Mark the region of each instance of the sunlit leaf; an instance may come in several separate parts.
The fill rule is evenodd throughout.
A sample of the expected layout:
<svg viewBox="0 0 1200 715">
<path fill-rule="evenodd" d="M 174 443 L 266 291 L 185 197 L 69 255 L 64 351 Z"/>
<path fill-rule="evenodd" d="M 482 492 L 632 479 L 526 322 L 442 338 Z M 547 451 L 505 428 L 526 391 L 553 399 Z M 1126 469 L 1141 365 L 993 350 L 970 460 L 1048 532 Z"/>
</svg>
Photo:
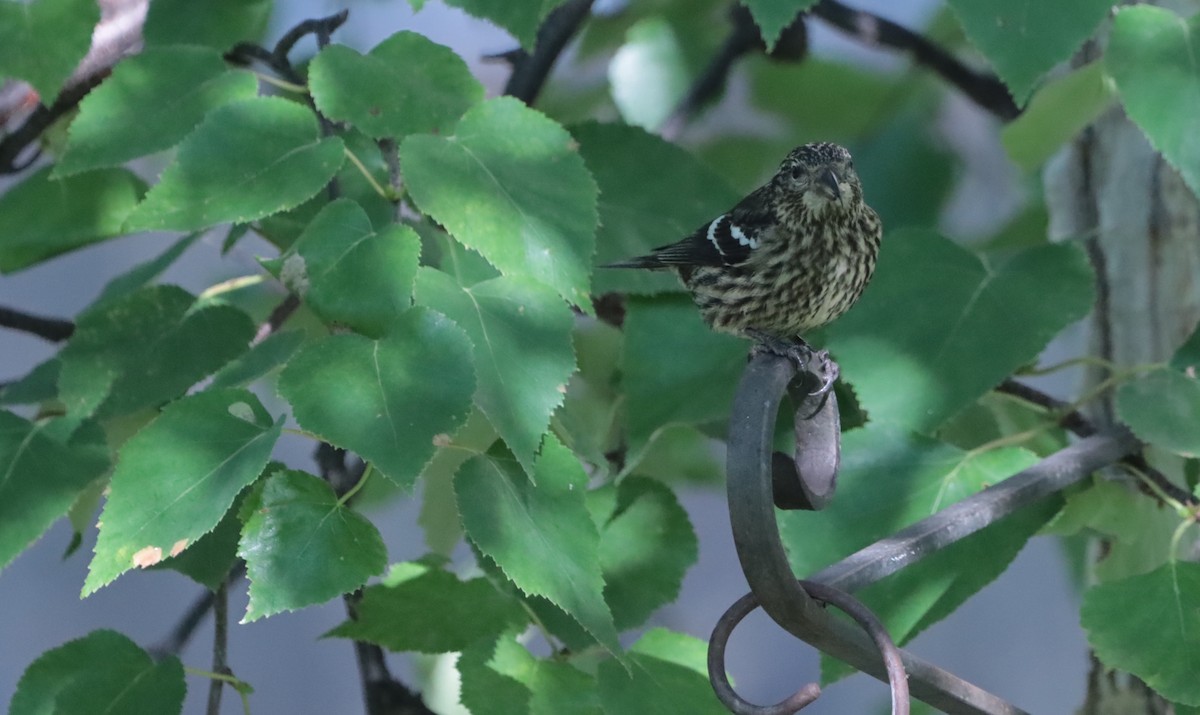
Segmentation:
<svg viewBox="0 0 1200 715">
<path fill-rule="evenodd" d="M 465 62 L 449 48 L 437 44 L 417 33 L 403 31 L 390 36 L 364 56 L 343 45 L 329 45 L 314 58 L 309 69 L 309 81 L 314 100 L 323 113 L 331 119 L 350 122 L 370 136 L 377 138 L 388 136 L 398 139 L 416 132 L 445 132 L 451 129 L 466 110 L 483 98 L 483 87 L 471 74 Z"/>
<path fill-rule="evenodd" d="M 378 531 L 370 521 L 339 501 L 331 486 L 317 477 L 299 471 L 279 470 L 255 487 L 247 498 L 243 513 L 247 516 L 237 554 L 245 561 L 250 584 L 248 609 L 243 622 L 323 602 L 358 588 L 371 576 L 381 573 L 386 565 L 386 548 Z"/>
<path fill-rule="evenodd" d="M 1193 192 L 1200 194 L 1200 145 L 1196 141 L 1190 117 L 1200 110 L 1200 70 L 1195 59 L 1200 50 L 1200 20 L 1195 17 L 1186 20 L 1171 10 L 1148 6 L 1122 8 L 1117 14 L 1105 57 L 1106 65 L 1116 82 L 1119 94 L 1127 114 L 1144 132 L 1152 145 L 1179 171 Z"/>
<path fill-rule="evenodd" d="M 88 715 L 96 713 L 111 715 L 142 715 L 149 712 L 167 715 L 181 712 L 185 693 L 184 670 L 178 658 L 171 654 L 157 661 L 126 636 L 111 630 L 97 630 L 86 636 L 45 652 L 26 669 L 18 684 L 8 711 L 10 715 Z"/>
<path fill-rule="evenodd" d="M 59 176 L 101 167 L 116 166 L 135 158 L 171 147 L 190 133 L 209 111 L 222 104 L 256 97 L 258 83 L 250 72 L 229 69 L 217 51 L 202 47 L 178 45 L 160 48 L 150 48 L 119 63 L 107 79 L 80 102 L 79 116 L 72 121 L 65 154 L 55 170 Z"/>
<path fill-rule="evenodd" d="M 453 136 L 412 135 L 399 148 L 408 188 L 417 206 L 440 223 L 461 243 L 478 251 L 505 274 L 530 277 L 550 285 L 571 303 L 590 309 L 589 278 L 597 220 L 596 203 L 597 188 L 568 133 L 551 120 L 511 98 L 498 98 L 473 107 L 458 124 Z"/>
<path fill-rule="evenodd" d="M 601 574 L 599 533 L 588 514 L 585 504 L 587 477 L 574 455 L 548 434 L 531 479 L 510 454 L 494 451 L 465 462 L 455 479 L 455 494 L 467 535 L 524 593 L 544 596 L 568 613 L 611 653 L 620 653 L 613 617 L 603 597 L 604 582 Z"/>
<path fill-rule="evenodd" d="M 449 443 L 451 435 L 467 418 L 475 385 L 470 342 L 463 330 L 440 314 L 418 307 L 400 315 L 385 337 L 377 341 L 353 334 L 334 335 L 304 347 L 290 360 L 277 381 L 280 394 L 291 403 L 295 419 L 302 427 L 341 447 L 352 450 L 397 484 L 410 487 L 439 444 Z"/>
<path fill-rule="evenodd" d="M 554 291 L 532 280 L 508 276 L 462 287 L 445 273 L 427 268 L 418 273 L 417 288 L 418 301 L 448 316 L 463 328 L 471 339 L 478 383 L 476 402 L 525 468 L 530 470 L 552 412 L 562 402 L 567 380 L 576 367 L 570 338 L 574 320 L 569 308 Z"/>
<path fill-rule="evenodd" d="M 1150 573 L 1092 587 L 1085 592 L 1081 612 L 1082 624 L 1088 634 L 1088 641 L 1099 659 L 1106 666 L 1128 672 L 1140 678 L 1166 698 L 1191 706 L 1200 706 L 1200 683 L 1194 675 L 1200 671 L 1200 565 L 1188 562 L 1172 562 Z"/>
<path fill-rule="evenodd" d="M 95 0 L 35 0 L 27 2 L 0 1 L 0 76 L 25 80 L 37 91 L 43 104 L 52 105 L 63 84 L 91 46 L 92 32 L 100 17 L 99 8 Z"/>
<path fill-rule="evenodd" d="M 167 230 L 189 231 L 227 222 L 247 222 L 293 207 L 319 192 L 344 162 L 344 144 L 336 137 L 322 137 L 314 113 L 301 105 L 278 98 L 260 98 L 240 101 L 217 108 L 180 144 L 176 157 L 125 223 L 128 231 Z"/>
<path fill-rule="evenodd" d="M 0 273 L 11 273 L 65 252 L 123 234 L 123 223 L 145 193 L 146 183 L 125 169 L 103 169 L 57 180 L 50 178 L 51 167 L 47 166 L 35 172 L 0 196 Z M 8 0 L 0 0 L 0 4 L 9 4 Z"/>
<path fill-rule="evenodd" d="M 462 581 L 449 572 L 414 562 L 394 565 L 381 584 L 366 588 L 356 609 L 357 618 L 346 622 L 326 634 L 378 644 L 394 651 L 414 651 L 431 653 L 459 651 L 484 638 L 494 638 L 511 629 L 526 625 L 529 617 L 517 601 L 499 593 L 484 577 Z"/>
<path fill-rule="evenodd" d="M 253 394 L 240 389 L 204 391 L 169 404 L 159 417 L 127 441 L 123 447 L 111 481 L 111 491 L 102 513 L 99 537 L 84 588 L 84 596 L 95 591 L 133 567 L 145 568 L 181 551 L 214 528 L 229 509 L 239 492 L 261 474 L 282 428 L 282 420 L 274 420 Z"/>
</svg>

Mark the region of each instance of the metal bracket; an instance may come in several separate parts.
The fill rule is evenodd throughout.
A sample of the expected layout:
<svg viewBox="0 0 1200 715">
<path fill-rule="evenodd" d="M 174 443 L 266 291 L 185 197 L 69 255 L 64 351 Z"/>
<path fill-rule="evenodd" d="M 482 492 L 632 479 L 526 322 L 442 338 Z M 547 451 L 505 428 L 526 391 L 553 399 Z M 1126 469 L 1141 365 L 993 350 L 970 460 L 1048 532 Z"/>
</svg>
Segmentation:
<svg viewBox="0 0 1200 715">
<path fill-rule="evenodd" d="M 753 592 L 728 611 L 710 641 L 709 676 L 717 695 L 733 713 L 792 713 L 812 701 L 786 700 L 788 709 L 758 709 L 735 696 L 724 675 L 723 645 L 734 625 L 757 603 L 784 629 L 813 646 L 887 683 L 889 675 L 884 659 L 894 650 L 902 664 L 913 696 L 951 715 L 1021 715 L 1025 711 L 907 652 L 870 639 L 849 624 L 827 613 L 822 603 L 840 605 L 835 597 L 861 588 L 975 532 L 1013 512 L 1066 487 L 1137 449 L 1137 439 L 1122 427 L 1083 440 L 998 483 L 848 557 L 812 576 L 811 582 L 798 582 L 790 569 L 778 531 L 774 504 L 804 506 L 796 495 L 803 495 L 809 508 L 821 508 L 832 495 L 840 449 L 836 399 L 816 407 L 807 400 L 797 400 L 796 475 L 786 474 L 787 464 L 772 453 L 771 443 L 781 399 L 796 377 L 796 369 L 788 359 L 761 352 L 748 363 L 733 402 L 727 454 L 728 497 L 734 538 L 740 562 Z M 900 699 L 893 674 L 893 714 L 901 714 Z M 834 588 L 835 598 L 825 598 L 811 586 Z M 800 390 L 814 377 L 802 375 Z"/>
</svg>

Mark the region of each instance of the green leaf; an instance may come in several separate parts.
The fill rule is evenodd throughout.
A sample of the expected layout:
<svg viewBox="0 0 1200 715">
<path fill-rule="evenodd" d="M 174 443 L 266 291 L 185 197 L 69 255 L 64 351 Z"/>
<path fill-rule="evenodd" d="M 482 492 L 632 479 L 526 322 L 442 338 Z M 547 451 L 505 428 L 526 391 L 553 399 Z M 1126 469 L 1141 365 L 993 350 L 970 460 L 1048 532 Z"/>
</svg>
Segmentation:
<svg viewBox="0 0 1200 715">
<path fill-rule="evenodd" d="M 587 477 L 575 456 L 551 435 L 547 435 L 531 480 L 508 454 L 493 452 L 466 461 L 455 479 L 455 492 L 467 537 L 486 555 L 496 562 L 512 582 L 526 594 L 543 596 L 569 614 L 612 654 L 621 652 L 612 615 L 603 598 L 604 585 L 599 557 L 600 536 L 585 507 Z"/>
<path fill-rule="evenodd" d="M 1001 130 L 1002 142 L 1010 158 L 1027 171 L 1038 168 L 1062 146 L 1095 120 L 1111 106 L 1116 96 L 1115 82 L 1105 71 L 1104 62 L 1097 61 L 1078 68 L 1063 76 L 1050 79 L 1033 97 L 1023 113 Z"/>
<path fill-rule="evenodd" d="M 499 593 L 485 577 L 461 581 L 451 573 L 416 562 L 393 565 L 382 584 L 366 588 L 357 609 L 357 619 L 345 622 L 325 635 L 349 638 L 377 644 L 394 651 L 411 651 L 434 653 L 461 651 L 473 643 L 485 638 L 493 639 L 506 631 L 527 625 L 529 617 L 518 601 Z"/>
<path fill-rule="evenodd" d="M 420 513 L 417 520 L 424 532 L 425 541 L 430 553 L 441 555 L 449 559 L 462 540 L 463 532 L 453 491 L 453 480 L 461 465 L 475 454 L 486 452 L 498 438 L 496 430 L 477 408 L 472 412 L 465 425 L 460 428 L 446 448 L 437 452 L 421 474 L 423 489 Z"/>
<path fill-rule="evenodd" d="M 246 313 L 227 305 L 211 304 L 197 307 L 192 296 L 176 286 L 152 286 L 107 303 L 80 316 L 70 342 L 60 353 L 62 364 L 58 392 L 70 415 L 77 417 L 123 415 L 173 399 L 245 350 L 256 329 Z"/>
<path fill-rule="evenodd" d="M 676 600 L 686 571 L 698 558 L 698 542 L 686 512 L 679 504 L 673 492 L 660 482 L 640 477 L 629 477 L 620 481 L 616 491 L 616 507 L 606 513 L 601 526 L 599 556 L 605 583 L 605 598 L 612 610 L 617 630 L 639 627 L 657 608 Z"/>
<path fill-rule="evenodd" d="M 164 170 L 160 182 L 152 188 L 126 221 L 127 231 L 168 230 L 190 231 L 225 222 L 247 222 L 294 207 L 320 191 L 344 162 L 344 145 L 338 137 L 321 137 L 316 118 L 306 107 L 283 99 L 267 97 L 226 104 L 210 112 L 201 124 L 182 141 L 174 161 Z"/>
<path fill-rule="evenodd" d="M 144 568 L 180 552 L 216 526 L 241 490 L 260 475 L 281 432 L 283 420 L 274 421 L 254 395 L 244 390 L 209 390 L 179 400 L 167 406 L 158 417 L 124 444 L 111 481 L 111 491 L 102 513 L 100 531 L 83 593 L 89 595 L 134 566 Z"/>
<path fill-rule="evenodd" d="M 90 307 L 88 311 L 95 311 L 99 305 L 128 295 L 142 288 L 160 275 L 169 267 L 200 237 L 201 233 L 193 233 L 180 238 L 158 256 L 147 261 L 140 263 L 109 281 Z"/>
<path fill-rule="evenodd" d="M 515 2 L 511 0 L 446 0 L 446 4 L 461 9 L 475 17 L 487 20 L 506 30 L 516 38 L 525 49 L 533 50 L 537 31 L 547 14 L 566 0 L 523 0 Z M 417 9 L 425 3 L 421 0 L 413 5 Z"/>
<path fill-rule="evenodd" d="M 1033 464 L 1037 457 L 1023 449 L 1007 448 L 976 454 L 890 427 L 876 424 L 845 433 L 837 499 L 821 512 L 781 512 L 781 533 L 794 569 L 803 578 L 864 547 L 1008 477 Z M 1001 574 L 1031 536 L 1055 513 L 1059 505 L 1053 498 L 1012 515 L 862 590 L 858 595 L 883 620 L 896 642 L 904 642 L 950 613 L 981 588 Z"/>
<path fill-rule="evenodd" d="M 245 497 L 239 496 L 214 528 L 177 555 L 168 557 L 151 567 L 155 570 L 170 569 L 183 574 L 214 592 L 228 579 L 237 559 L 237 550 L 242 528 L 239 512 Z"/>
<path fill-rule="evenodd" d="M 793 142 L 818 141 L 837 141 L 848 142 L 859 139 L 894 114 L 897 95 L 901 88 L 895 80 L 855 65 L 810 57 L 801 63 L 777 63 L 764 58 L 753 58 L 746 63 L 751 73 L 751 91 L 755 106 L 780 114 L 790 122 L 794 129 L 788 133 Z M 760 172 L 772 173 L 784 156 L 785 148 L 769 166 L 760 167 Z M 812 97 L 820 97 L 820 111 L 814 111 Z"/>
<path fill-rule="evenodd" d="M 1200 456 L 1200 385 L 1195 378 L 1173 370 L 1157 370 L 1121 386 L 1117 393 L 1117 415 L 1131 427 L 1140 439 L 1189 457 Z"/>
<path fill-rule="evenodd" d="M 528 689 L 516 679 L 505 674 L 510 648 L 506 648 L 504 653 L 497 653 L 500 645 L 509 642 L 509 638 L 502 638 L 497 641 L 481 641 L 463 650 L 456 662 L 456 667 L 460 675 L 460 703 L 472 713 L 487 713 L 491 715 L 529 715 L 531 694 Z"/>
<path fill-rule="evenodd" d="M 447 133 L 467 109 L 483 99 L 484 88 L 471 74 L 465 62 L 449 48 L 435 43 L 417 33 L 402 31 L 387 38 L 364 56 L 343 45 L 329 45 L 314 58 L 309 69 L 309 85 L 315 102 L 324 115 L 335 121 L 348 121 L 373 138 L 391 137 L 397 139 L 419 132 Z"/>
<path fill-rule="evenodd" d="M 1200 705 L 1200 683 L 1194 675 L 1200 671 L 1200 565 L 1188 562 L 1172 562 L 1150 573 L 1096 586 L 1085 592 L 1081 612 L 1081 622 L 1087 633 L 1089 643 L 1098 657 L 1106 666 L 1128 672 L 1142 679 L 1164 697 L 1191 706 Z"/>
<path fill-rule="evenodd" d="M 468 415 L 476 383 L 470 361 L 471 343 L 462 329 L 440 314 L 418 307 L 401 314 L 386 337 L 376 341 L 355 335 L 335 335 L 306 346 L 290 360 L 277 381 L 280 394 L 291 403 L 295 419 L 302 427 L 337 445 L 356 452 L 398 485 L 410 487 L 439 444 L 446 443 Z"/>
<path fill-rule="evenodd" d="M 1181 372 L 1191 378 L 1196 377 L 1196 372 L 1200 367 L 1200 325 L 1196 325 L 1193 331 L 1171 357 L 1171 368 Z"/>
<path fill-rule="evenodd" d="M 144 193 L 146 186 L 136 175 L 124 169 L 105 169 L 58 180 L 49 178 L 52 167 L 48 166 L 35 172 L 0 196 L 0 272 L 10 273 L 72 250 L 122 234 L 124 222 Z M 11 0 L 0 0 L 0 5 L 11 4 Z"/>
<path fill-rule="evenodd" d="M 9 715 L 85 715 L 102 712 L 111 715 L 141 715 L 145 713 L 160 713 L 164 715 L 181 712 L 185 691 L 183 667 L 176 656 L 168 656 L 157 662 L 125 635 L 109 630 L 97 630 L 86 636 L 43 653 L 26 669 L 18 684 L 9 708 Z"/>
<path fill-rule="evenodd" d="M 4 567 L 45 532 L 53 522 L 65 514 L 81 492 L 107 469 L 109 459 L 103 436 L 89 430 L 81 430 L 70 439 L 60 437 L 54 422 L 31 423 L 7 411 L 0 411 L 0 568 Z"/>
<path fill-rule="evenodd" d="M 465 287 L 459 286 L 450 275 L 424 267 L 417 276 L 417 301 L 447 315 L 465 330 L 473 343 L 473 353 L 478 385 L 475 401 L 527 471 L 532 471 L 534 458 L 552 413 L 562 402 L 568 380 L 575 367 L 571 336 L 574 319 L 569 307 L 550 289 L 533 280 L 506 276 Z"/>
<path fill-rule="evenodd" d="M 778 41 L 783 30 L 794 22 L 800 13 L 807 10 L 816 4 L 817 0 L 741 0 L 742 4 L 747 7 L 761 30 L 762 37 L 769 49 L 774 47 Z"/>
<path fill-rule="evenodd" d="M 349 200 L 340 199 L 323 208 L 311 222 L 282 260 L 281 278 L 288 288 L 302 297 L 318 316 L 328 323 L 346 325 L 361 333 L 374 337 L 382 336 L 398 314 L 411 307 L 414 281 L 420 255 L 420 243 L 415 231 L 405 226 L 390 224 L 379 232 L 373 230 L 370 219 L 360 206 Z"/>
<path fill-rule="evenodd" d="M 950 190 L 955 186 L 957 169 L 954 155 L 931 139 L 928 115 L 916 112 L 905 112 L 876 131 L 869 140 L 855 144 L 855 167 L 865 189 L 865 199 L 878 214 L 883 224 L 891 232 L 905 226 L 930 226 L 937 225 Z M 913 167 L 922 167 L 915 173 Z M 898 191 L 893 187 L 905 187 Z"/>
<path fill-rule="evenodd" d="M 93 30 L 100 18 L 99 8 L 93 0 L 34 0 L 28 3 L 9 0 L 0 0 L 0 76 L 25 80 L 39 93 L 41 102 L 47 106 L 52 105 L 63 84 L 89 50 Z"/>
<path fill-rule="evenodd" d="M 609 82 L 613 98 L 623 118 L 627 123 L 652 130 L 662 125 L 688 90 L 690 78 L 679 40 L 670 24 L 662 16 L 642 19 L 628 30 L 625 43 L 614 55 L 608 67 Z"/>
<path fill-rule="evenodd" d="M 300 330 L 289 330 L 272 334 L 262 341 L 256 344 L 248 351 L 224 367 L 214 375 L 209 387 L 217 388 L 245 386 L 266 375 L 273 370 L 287 362 L 305 340 L 305 333 Z"/>
<path fill-rule="evenodd" d="M 282 470 L 274 473 L 252 491 L 243 512 L 247 515 L 237 554 L 246 561 L 250 599 L 244 623 L 277 613 L 320 603 L 358 588 L 371 576 L 381 573 L 386 565 L 386 548 L 378 531 L 371 522 L 339 501 L 329 484 L 314 476 L 298 471 Z"/>
<path fill-rule="evenodd" d="M 1059 0 L 1051 4 L 1038 0 L 948 0 L 968 37 L 991 61 L 1019 104 L 1024 104 L 1040 78 L 1056 64 L 1066 60 L 1090 36 L 1112 6 L 1108 0 Z"/>
<path fill-rule="evenodd" d="M 1090 311 L 1093 297 L 1092 272 L 1083 251 L 1076 245 L 1060 244 L 1032 247 L 996 267 L 985 265 L 978 256 L 929 231 L 905 230 L 884 237 L 877 273 L 857 306 L 827 330 L 828 343 L 840 364 L 843 376 L 854 384 L 862 405 L 872 419 L 905 425 L 919 432 L 929 432 L 968 405 L 1019 367 L 1033 360 L 1055 334 Z M 938 275 L 936 282 L 913 281 L 919 275 Z"/>
<path fill-rule="evenodd" d="M 533 657 L 525 647 L 509 638 L 503 638 L 497 643 L 494 654 L 487 665 L 496 673 L 508 677 L 524 686 L 528 692 L 528 710 L 524 711 L 531 715 L 559 715 L 566 712 L 575 715 L 602 715 L 596 691 L 596 680 L 594 676 L 584 672 L 567 662 L 537 659 Z M 493 713 L 492 708 L 473 711 Z"/>
<path fill-rule="evenodd" d="M 1197 326 L 1184 342 L 1175 352 L 1170 361 L 1170 367 L 1183 373 L 1189 377 L 1196 377 L 1198 369 L 1200 369 L 1200 325 Z"/>
<path fill-rule="evenodd" d="M 221 52 L 231 49 L 238 41 L 256 42 L 262 39 L 272 12 L 273 0 L 207 0 L 200 4 L 192 0 L 155 0 L 150 5 L 142 35 L 146 46 L 187 44 L 208 46 Z"/>
<path fill-rule="evenodd" d="M 1168 9 L 1146 6 L 1121 9 L 1117 14 L 1106 53 L 1106 64 L 1114 79 L 1127 114 L 1144 132 L 1151 143 L 1182 176 L 1194 193 L 1200 194 L 1200 150 L 1189 117 L 1200 111 L 1200 70 L 1195 61 L 1200 45 L 1196 18 L 1185 19 Z"/>
<path fill-rule="evenodd" d="M 1133 491 L 1129 486 L 1100 478 L 1090 488 L 1069 494 L 1064 508 L 1043 532 L 1055 534 L 1076 534 L 1085 528 L 1104 536 L 1105 548 L 1094 560 L 1093 573 L 1096 580 L 1103 583 L 1150 572 L 1170 559 L 1174 533 L 1179 524 L 1179 517 L 1172 510 L 1164 509 L 1154 500 Z"/>
<path fill-rule="evenodd" d="M 530 277 L 552 286 L 571 303 L 590 309 L 589 276 L 597 221 L 596 204 L 597 188 L 567 132 L 551 120 L 514 99 L 505 97 L 485 102 L 467 112 L 451 137 L 412 135 L 399 147 L 408 188 L 418 207 L 441 224 L 461 243 L 478 251 L 505 274 Z"/>
<path fill-rule="evenodd" d="M 61 176 L 101 167 L 116 166 L 135 158 L 171 147 L 189 134 L 210 110 L 233 101 L 254 98 L 257 93 L 257 81 L 251 72 L 229 69 L 218 52 L 210 48 L 191 46 L 172 46 L 148 49 L 119 63 L 107 79 L 80 103 L 79 114 L 71 123 L 65 154 L 54 172 Z"/>
<path fill-rule="evenodd" d="M 629 439 L 635 446 L 647 441 L 655 431 L 669 423 L 702 424 L 721 420 L 727 415 L 737 380 L 745 365 L 747 344 L 730 336 L 713 332 L 704 325 L 694 304 L 686 296 L 667 296 L 653 299 L 630 298 L 627 303 L 622 360 Z"/>
<path fill-rule="evenodd" d="M 590 122 L 570 128 L 580 146 L 580 152 L 600 188 L 596 262 L 600 265 L 647 253 L 653 248 L 680 239 L 735 204 L 739 198 L 722 176 L 679 147 L 636 127 Z M 595 277 L 595 292 L 611 291 L 650 293 L 681 290 L 682 286 L 674 273 L 668 271 L 600 270 Z M 653 175 L 647 173 L 647 167 L 653 167 Z"/>
<path fill-rule="evenodd" d="M 627 669 L 613 659 L 601 662 L 599 668 L 599 695 L 606 715 L 622 715 L 639 712 L 651 712 L 657 715 L 726 715 L 728 711 L 721 705 L 708 682 L 705 661 L 706 644 L 692 636 L 654 628 L 633 645 L 628 655 L 632 667 Z"/>
<path fill-rule="evenodd" d="M 33 404 L 49 400 L 57 397 L 57 386 L 61 365 L 59 358 L 55 356 L 37 365 L 22 377 L 4 384 L 0 389 L 0 405 L 10 405 Z"/>
</svg>

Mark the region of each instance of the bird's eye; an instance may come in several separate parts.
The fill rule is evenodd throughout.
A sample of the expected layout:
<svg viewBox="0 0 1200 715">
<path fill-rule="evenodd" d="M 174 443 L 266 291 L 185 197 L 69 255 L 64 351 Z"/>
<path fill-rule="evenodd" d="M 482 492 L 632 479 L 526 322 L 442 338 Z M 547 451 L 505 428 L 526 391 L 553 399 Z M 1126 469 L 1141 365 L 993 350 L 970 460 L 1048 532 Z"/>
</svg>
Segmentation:
<svg viewBox="0 0 1200 715">
<path fill-rule="evenodd" d="M 803 172 L 800 166 L 794 166 L 791 170 L 791 175 L 792 179 L 797 180 L 802 179 Z"/>
</svg>

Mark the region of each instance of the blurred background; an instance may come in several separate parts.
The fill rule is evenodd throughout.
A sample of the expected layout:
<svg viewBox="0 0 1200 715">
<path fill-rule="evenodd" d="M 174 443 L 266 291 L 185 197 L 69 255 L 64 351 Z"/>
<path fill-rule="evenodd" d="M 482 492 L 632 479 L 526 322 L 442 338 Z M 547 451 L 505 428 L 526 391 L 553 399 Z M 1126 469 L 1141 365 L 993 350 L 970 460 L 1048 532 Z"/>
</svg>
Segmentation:
<svg viewBox="0 0 1200 715">
<path fill-rule="evenodd" d="M 808 22 L 809 59 L 798 68 L 754 58 L 736 66 L 723 99 L 682 130 L 677 139 L 744 191 L 773 170 L 787 148 L 812 139 L 836 140 L 852 146 L 870 200 L 872 187 L 904 181 L 908 191 L 885 190 L 887 205 L 878 206 L 890 230 L 909 222 L 935 226 L 966 244 L 1010 240 L 1021 231 L 1045 232 L 1038 182 L 1011 164 L 1001 146 L 998 121 L 899 54 L 865 47 L 816 20 Z M 910 645 L 913 652 L 1033 712 L 1071 712 L 1082 700 L 1088 662 L 1069 568 L 1056 540 L 1036 537 L 1001 578 Z M 175 571 L 130 574 L 85 600 L 78 599 L 96 533 L 64 560 L 72 530 L 62 522 L 0 574 L 0 701 L 8 703 L 24 668 L 40 653 L 98 628 L 114 628 L 148 648 L 165 638 L 200 589 Z M 705 34 L 693 36 L 644 24 L 632 29 L 622 24 L 623 1 L 598 0 L 591 28 L 569 48 L 537 106 L 565 123 L 582 117 L 653 122 L 715 47 L 728 27 L 697 11 L 693 23 Z M 230 629 L 230 661 L 237 675 L 257 688 L 252 702 L 255 713 L 362 713 L 361 692 L 351 644 L 319 636 L 346 618 L 341 600 L 298 613 L 284 614 Z M 350 18 L 334 40 L 364 51 L 399 29 L 415 30 L 458 51 L 495 96 L 508 76 L 508 64 L 484 58 L 517 46 L 502 30 L 434 1 L 415 14 L 406 1 L 294 1 L 277 3 L 263 42 L 269 45 L 297 21 L 350 7 Z M 652 622 L 705 638 L 724 609 L 747 591 L 732 544 L 723 488 L 711 485 L 682 486 L 678 491 L 700 536 L 700 560 L 688 575 L 678 602 L 660 611 Z M 139 235 L 90 247 L 0 279 L 0 305 L 70 319 L 93 299 L 111 277 L 165 249 L 164 235 Z M 775 702 L 818 675 L 818 655 L 756 612 L 735 632 L 728 666 L 743 697 L 759 703 Z M 161 279 L 195 293 L 226 278 L 259 272 L 254 256 L 275 254 L 270 245 L 248 237 L 224 258 L 220 254 L 223 231 L 205 235 Z M 943 4 L 934 0 L 856 0 L 846 3 L 935 36 L 968 62 L 975 61 Z M 387 542 L 391 562 L 419 557 L 425 550 L 413 500 L 403 498 L 366 508 Z M 860 674 L 833 685 L 806 713 L 886 713 L 887 690 Z M 8 330 L 0 334 L 0 381 L 15 379 L 54 353 L 57 347 Z M 392 655 L 390 661 L 399 676 L 419 690 L 426 675 L 432 679 L 427 692 L 450 692 L 429 705 L 453 713 L 453 690 L 446 686 L 447 663 Z M 311 442 L 286 434 L 275 454 L 291 466 L 312 470 Z M 181 656 L 185 665 L 206 668 L 212 636 L 207 621 Z M 1082 335 L 1077 327 L 1051 345 L 1049 360 L 1075 354 Z M 188 714 L 202 712 L 207 683 L 189 676 Z M 1038 386 L 1060 396 L 1070 391 L 1075 376 L 1065 373 Z M 231 616 L 245 612 L 245 581 L 232 591 Z M 644 76 L 663 55 L 678 75 Z M 614 36 L 628 38 L 615 57 L 606 46 Z M 296 57 L 316 52 L 311 37 L 298 47 Z M 227 693 L 226 712 L 239 707 Z M 263 294 L 264 305 L 279 298 Z"/>
</svg>

